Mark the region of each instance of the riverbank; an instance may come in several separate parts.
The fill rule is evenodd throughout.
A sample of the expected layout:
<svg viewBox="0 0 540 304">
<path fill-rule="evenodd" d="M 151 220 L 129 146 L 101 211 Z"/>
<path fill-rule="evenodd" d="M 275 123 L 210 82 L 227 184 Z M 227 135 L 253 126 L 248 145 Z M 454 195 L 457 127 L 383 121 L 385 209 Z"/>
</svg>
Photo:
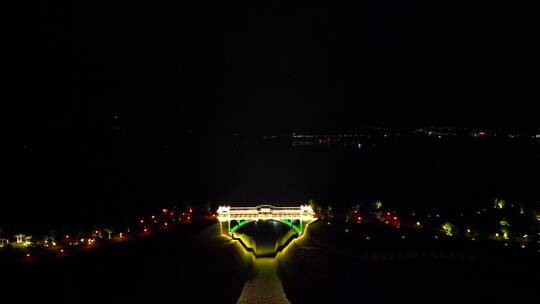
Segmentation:
<svg viewBox="0 0 540 304">
<path fill-rule="evenodd" d="M 252 257 L 243 250 L 240 245 L 219 235 L 219 225 L 213 225 L 187 225 L 166 233 L 157 234 L 146 238 L 119 244 L 100 250 L 49 261 L 33 263 L 8 264 L 2 265 L 1 286 L 5 296 L 19 298 L 22 303 L 29 303 L 35 301 L 52 301 L 56 303 L 171 303 L 179 301 L 189 303 L 235 303 L 246 281 L 251 275 Z"/>
<path fill-rule="evenodd" d="M 278 258 L 280 267 L 280 275 L 288 298 L 294 303 L 345 303 L 355 299 L 359 302 L 391 303 L 400 302 L 430 303 L 482 302 L 498 302 L 504 299 L 513 302 L 519 302 L 534 296 L 540 276 L 540 264 L 537 255 L 523 255 L 511 250 L 506 252 L 503 248 L 486 248 L 482 243 L 472 246 L 459 242 L 455 242 L 392 240 L 385 241 L 338 238 L 330 238 L 337 228 L 319 221 L 311 225 L 304 236 L 291 244 Z"/>
</svg>

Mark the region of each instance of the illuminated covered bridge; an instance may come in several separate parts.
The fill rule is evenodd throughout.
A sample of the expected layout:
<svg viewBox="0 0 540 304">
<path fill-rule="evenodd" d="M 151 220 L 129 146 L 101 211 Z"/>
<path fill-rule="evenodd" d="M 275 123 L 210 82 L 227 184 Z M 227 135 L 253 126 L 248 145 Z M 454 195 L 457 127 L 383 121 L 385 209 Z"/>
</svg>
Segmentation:
<svg viewBox="0 0 540 304">
<path fill-rule="evenodd" d="M 218 208 L 218 218 L 221 223 L 227 225 L 227 232 L 230 235 L 243 226 L 250 222 L 271 220 L 283 223 L 295 229 L 300 234 L 302 234 L 307 224 L 308 224 L 316 219 L 314 212 L 310 206 L 306 205 L 302 205 L 298 207 L 276 207 L 269 205 L 262 205 L 255 207 L 238 207 L 222 206 Z"/>
</svg>

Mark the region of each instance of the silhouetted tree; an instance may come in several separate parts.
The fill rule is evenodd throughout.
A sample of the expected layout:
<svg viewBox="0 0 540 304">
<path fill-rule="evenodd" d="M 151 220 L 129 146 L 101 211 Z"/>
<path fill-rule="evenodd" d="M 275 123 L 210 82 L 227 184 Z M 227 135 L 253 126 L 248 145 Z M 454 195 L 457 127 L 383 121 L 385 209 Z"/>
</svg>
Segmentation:
<svg viewBox="0 0 540 304">
<path fill-rule="evenodd" d="M 107 233 L 108 240 L 109 239 L 113 238 L 112 237 L 112 233 L 113 235 L 114 229 L 112 228 L 104 228 L 103 231 Z"/>
</svg>

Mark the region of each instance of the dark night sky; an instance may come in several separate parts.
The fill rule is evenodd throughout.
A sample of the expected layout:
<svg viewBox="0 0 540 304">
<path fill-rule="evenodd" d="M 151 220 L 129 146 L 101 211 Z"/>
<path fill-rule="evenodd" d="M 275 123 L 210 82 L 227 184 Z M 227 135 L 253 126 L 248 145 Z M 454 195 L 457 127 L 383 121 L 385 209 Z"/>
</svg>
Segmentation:
<svg viewBox="0 0 540 304">
<path fill-rule="evenodd" d="M 364 1 L 34 1 L 17 23 L 15 34 L 14 78 L 21 102 L 16 116 L 25 133 L 24 141 L 40 132 L 91 132 L 107 127 L 114 113 L 120 113 L 132 130 L 146 129 L 164 133 L 190 128 L 221 132 L 287 132 L 295 130 L 351 129 L 366 124 L 383 124 L 401 126 L 417 126 L 425 123 L 497 126 L 536 127 L 540 122 L 538 60 L 540 32 L 535 26 L 539 10 L 535 1 L 419 1 L 372 0 Z"/>
</svg>

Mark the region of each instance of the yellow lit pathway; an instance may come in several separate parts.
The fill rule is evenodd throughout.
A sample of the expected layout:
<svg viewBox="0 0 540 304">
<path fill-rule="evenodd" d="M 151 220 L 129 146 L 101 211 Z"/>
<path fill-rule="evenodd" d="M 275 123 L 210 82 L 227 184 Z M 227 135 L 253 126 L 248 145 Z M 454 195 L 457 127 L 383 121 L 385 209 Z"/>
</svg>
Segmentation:
<svg viewBox="0 0 540 304">
<path fill-rule="evenodd" d="M 286 296 L 280 279 L 277 273 L 277 267 L 274 258 L 259 258 L 254 260 L 254 277 L 246 282 L 244 286 L 241 294 L 236 304 L 253 304 L 257 303 L 274 304 L 290 304 L 290 303 Z"/>
</svg>

